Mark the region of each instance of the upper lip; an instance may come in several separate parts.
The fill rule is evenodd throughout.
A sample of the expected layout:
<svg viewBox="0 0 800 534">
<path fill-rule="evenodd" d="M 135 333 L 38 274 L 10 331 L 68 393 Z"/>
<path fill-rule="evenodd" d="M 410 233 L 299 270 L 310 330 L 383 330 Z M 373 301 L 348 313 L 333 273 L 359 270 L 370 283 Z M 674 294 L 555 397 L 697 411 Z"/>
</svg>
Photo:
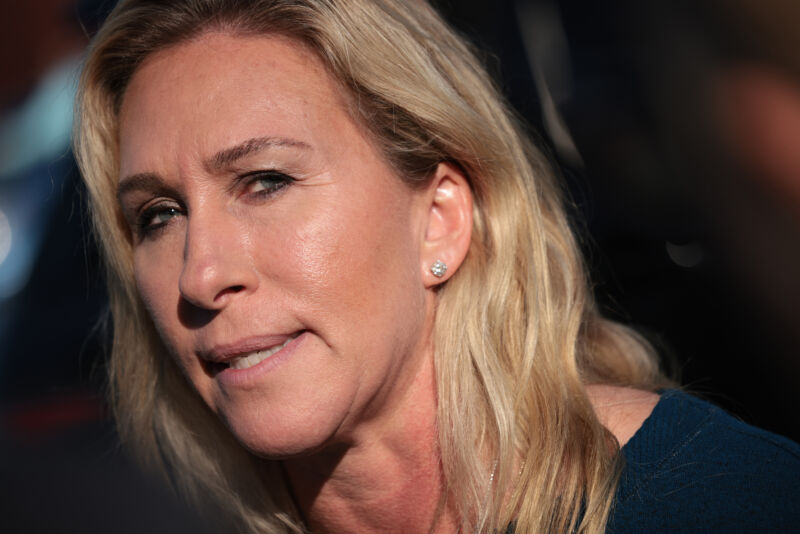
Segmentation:
<svg viewBox="0 0 800 534">
<path fill-rule="evenodd" d="M 276 346 L 280 345 L 290 338 L 296 337 L 302 332 L 297 331 L 287 334 L 279 334 L 247 337 L 231 343 L 226 343 L 213 345 L 210 349 L 199 350 L 198 354 L 202 360 L 218 363 L 224 363 L 239 357 L 255 352 L 267 350 Z"/>
</svg>

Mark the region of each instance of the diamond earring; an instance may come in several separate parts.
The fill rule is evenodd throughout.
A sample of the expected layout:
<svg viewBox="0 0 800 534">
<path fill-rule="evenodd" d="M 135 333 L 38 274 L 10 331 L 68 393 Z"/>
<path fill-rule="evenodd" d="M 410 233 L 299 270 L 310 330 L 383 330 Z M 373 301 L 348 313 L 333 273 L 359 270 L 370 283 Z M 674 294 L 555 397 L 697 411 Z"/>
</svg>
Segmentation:
<svg viewBox="0 0 800 534">
<path fill-rule="evenodd" d="M 447 271 L 447 266 L 443 261 L 437 260 L 431 265 L 430 269 L 433 275 L 439 278 L 443 277 Z"/>
</svg>

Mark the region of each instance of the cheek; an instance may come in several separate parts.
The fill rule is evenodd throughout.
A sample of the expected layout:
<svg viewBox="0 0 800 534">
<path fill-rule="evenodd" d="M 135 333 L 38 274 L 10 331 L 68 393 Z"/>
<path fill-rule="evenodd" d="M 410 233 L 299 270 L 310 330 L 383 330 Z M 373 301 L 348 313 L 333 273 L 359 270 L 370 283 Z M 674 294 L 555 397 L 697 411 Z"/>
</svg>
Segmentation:
<svg viewBox="0 0 800 534">
<path fill-rule="evenodd" d="M 312 210 L 296 230 L 283 236 L 281 248 L 288 254 L 284 258 L 288 263 L 280 269 L 295 279 L 294 296 L 315 314 L 329 316 L 341 326 L 351 329 L 385 320 L 393 304 L 407 303 L 423 287 L 418 272 L 418 252 L 405 207 L 374 201 L 366 204 L 353 202 L 346 203 L 330 203 L 334 208 Z"/>
<path fill-rule="evenodd" d="M 180 264 L 176 259 L 174 254 L 164 254 L 165 247 L 154 247 L 138 246 L 134 252 L 134 272 L 137 289 L 140 297 L 162 338 L 169 345 L 174 345 L 178 333 L 177 304 L 179 299 L 178 280 L 180 273 Z"/>
<path fill-rule="evenodd" d="M 311 293 L 307 295 L 313 298 L 315 290 L 318 297 L 336 298 L 348 300 L 370 276 L 377 276 L 378 272 L 370 271 L 368 264 L 369 258 L 374 252 L 359 227 L 337 218 L 324 218 L 312 222 L 306 226 L 297 234 L 296 239 L 299 244 L 296 260 Z"/>
</svg>

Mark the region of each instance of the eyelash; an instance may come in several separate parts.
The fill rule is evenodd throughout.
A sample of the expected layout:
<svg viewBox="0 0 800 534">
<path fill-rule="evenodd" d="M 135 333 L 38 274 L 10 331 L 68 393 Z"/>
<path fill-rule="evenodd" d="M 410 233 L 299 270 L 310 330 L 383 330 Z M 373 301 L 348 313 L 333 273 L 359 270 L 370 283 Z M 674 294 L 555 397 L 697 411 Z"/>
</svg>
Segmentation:
<svg viewBox="0 0 800 534">
<path fill-rule="evenodd" d="M 258 201 L 264 200 L 279 192 L 295 181 L 292 177 L 277 171 L 259 171 L 246 174 L 237 179 L 238 183 L 243 184 L 243 191 L 242 196 L 246 196 L 253 200 Z M 136 228 L 141 239 L 154 237 L 169 224 L 176 217 L 184 214 L 184 208 L 174 202 L 165 199 L 146 208 L 138 216 L 136 222 Z M 154 218 L 169 213 L 169 218 L 153 225 Z M 264 188 L 256 191 L 249 191 L 256 185 L 263 181 L 268 181 Z"/>
<path fill-rule="evenodd" d="M 295 181 L 292 177 L 278 171 L 270 170 L 268 171 L 259 171 L 247 174 L 242 177 L 244 184 L 245 195 L 255 185 L 262 181 L 269 181 L 269 185 L 265 186 L 265 188 L 261 190 L 250 192 L 249 195 L 257 200 L 265 199 L 280 191 Z"/>
<path fill-rule="evenodd" d="M 152 205 L 141 212 L 137 218 L 136 225 L 140 238 L 143 239 L 153 237 L 167 226 L 173 218 L 182 214 L 182 208 L 171 201 L 165 200 Z M 171 214 L 170 218 L 155 224 L 151 222 L 158 216 L 168 213 Z"/>
</svg>

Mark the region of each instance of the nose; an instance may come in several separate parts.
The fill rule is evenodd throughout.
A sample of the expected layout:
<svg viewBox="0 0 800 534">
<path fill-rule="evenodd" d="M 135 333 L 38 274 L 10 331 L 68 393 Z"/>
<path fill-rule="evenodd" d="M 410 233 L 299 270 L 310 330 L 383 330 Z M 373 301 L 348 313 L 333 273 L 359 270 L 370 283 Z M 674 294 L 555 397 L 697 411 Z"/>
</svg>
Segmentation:
<svg viewBox="0 0 800 534">
<path fill-rule="evenodd" d="M 193 213 L 188 217 L 183 256 L 184 260 L 178 287 L 182 298 L 193 306 L 205 310 L 220 311 L 239 295 L 250 293 L 256 289 L 258 280 L 249 251 L 247 235 L 232 216 L 224 214 Z"/>
</svg>

